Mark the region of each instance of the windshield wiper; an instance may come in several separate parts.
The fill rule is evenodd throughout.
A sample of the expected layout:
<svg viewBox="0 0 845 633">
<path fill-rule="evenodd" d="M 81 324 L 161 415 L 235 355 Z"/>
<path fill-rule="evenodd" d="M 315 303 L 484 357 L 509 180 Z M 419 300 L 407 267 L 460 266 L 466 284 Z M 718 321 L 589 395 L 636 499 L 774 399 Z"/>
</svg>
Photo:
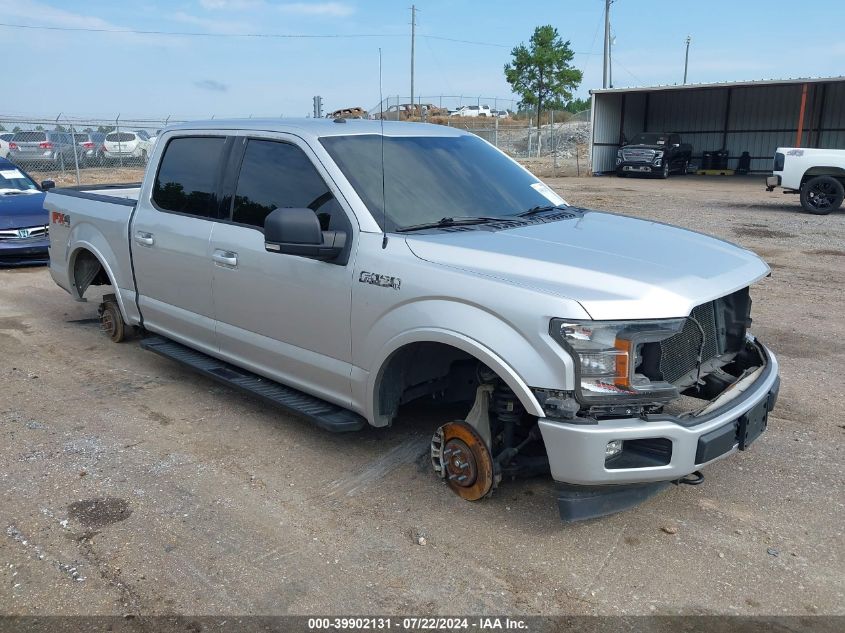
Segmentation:
<svg viewBox="0 0 845 633">
<path fill-rule="evenodd" d="M 408 232 L 436 228 L 443 228 L 455 226 L 461 226 L 503 221 L 505 218 L 500 217 L 478 216 L 458 216 L 454 217 L 445 217 L 435 222 L 425 223 L 404 227 L 396 229 L 396 232 Z"/>
<path fill-rule="evenodd" d="M 529 209 L 520 213 L 516 214 L 517 217 L 526 217 L 540 213 L 559 209 L 563 208 L 567 205 L 562 204 L 558 205 L 548 205 L 536 206 Z"/>
</svg>

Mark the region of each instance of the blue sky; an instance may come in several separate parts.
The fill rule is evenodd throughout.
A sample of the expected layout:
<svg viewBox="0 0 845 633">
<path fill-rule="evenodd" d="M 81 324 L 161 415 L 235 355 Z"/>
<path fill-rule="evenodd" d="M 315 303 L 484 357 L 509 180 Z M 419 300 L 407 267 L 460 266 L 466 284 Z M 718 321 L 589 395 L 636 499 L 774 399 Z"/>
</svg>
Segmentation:
<svg viewBox="0 0 845 633">
<path fill-rule="evenodd" d="M 0 0 L 0 22 L 22 25 L 114 30 L 128 29 L 176 32 L 341 35 L 369 34 L 377 37 L 306 39 L 253 38 L 56 31 L 0 27 L 0 45 L 6 52 L 6 76 L 0 101 L 0 114 L 115 116 L 207 117 L 238 116 L 303 116 L 311 112 L 311 96 L 323 95 L 325 109 L 358 105 L 368 108 L 378 103 L 378 47 L 383 49 L 384 96 L 410 93 L 410 1 L 344 0 L 150 0 L 114 1 Z M 693 1 L 673 0 L 616 0 L 611 11 L 615 40 L 613 77 L 615 86 L 681 83 L 685 36 L 691 34 L 690 82 L 839 75 L 845 68 L 845 42 L 839 33 L 845 17 L 843 0 L 804 0 L 799 15 L 792 0 Z M 574 63 L 585 72 L 579 96 L 601 85 L 602 0 L 536 0 L 529 2 L 489 0 L 417 0 L 416 93 L 426 96 L 463 94 L 465 102 L 475 103 L 477 96 L 511 98 L 502 70 L 512 46 L 527 40 L 536 25 L 553 24 L 578 53 Z M 796 26 L 803 16 L 825 16 L 812 21 L 812 29 Z M 450 38 L 489 43 L 495 46 L 465 44 L 436 38 Z"/>
</svg>

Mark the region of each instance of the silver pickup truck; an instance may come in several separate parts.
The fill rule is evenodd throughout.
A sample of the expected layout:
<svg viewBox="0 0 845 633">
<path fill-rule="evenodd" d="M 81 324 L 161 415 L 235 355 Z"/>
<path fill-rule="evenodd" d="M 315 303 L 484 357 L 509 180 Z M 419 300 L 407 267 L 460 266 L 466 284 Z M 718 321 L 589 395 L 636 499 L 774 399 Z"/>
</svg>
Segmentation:
<svg viewBox="0 0 845 633">
<path fill-rule="evenodd" d="M 216 120 L 170 127 L 159 137 L 140 188 L 59 189 L 49 192 L 51 276 L 78 301 L 96 285 L 110 286 L 99 306 L 104 328 L 115 342 L 137 331 L 144 347 L 303 416 L 331 432 L 390 426 L 409 404 L 424 399 L 444 406 L 432 426 L 431 459 L 434 471 L 458 495 L 472 501 L 488 496 L 504 478 L 551 475 L 563 520 L 591 518 L 629 507 L 670 482 L 700 483 L 702 466 L 747 448 L 765 429 L 780 386 L 776 358 L 750 334 L 750 285 L 769 274 L 769 267 L 753 253 L 720 240 L 670 226 L 571 206 L 517 163 L 475 135 L 444 126 L 348 120 Z"/>
</svg>

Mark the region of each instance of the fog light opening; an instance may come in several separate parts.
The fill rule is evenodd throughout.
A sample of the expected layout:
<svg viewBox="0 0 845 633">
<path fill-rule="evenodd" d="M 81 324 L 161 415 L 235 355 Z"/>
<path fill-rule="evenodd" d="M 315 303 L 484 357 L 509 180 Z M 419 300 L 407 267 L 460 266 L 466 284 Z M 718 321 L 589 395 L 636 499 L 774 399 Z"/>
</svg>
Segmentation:
<svg viewBox="0 0 845 633">
<path fill-rule="evenodd" d="M 606 445 L 605 454 L 607 460 L 617 455 L 622 452 L 623 448 L 623 440 L 612 440 Z"/>
</svg>

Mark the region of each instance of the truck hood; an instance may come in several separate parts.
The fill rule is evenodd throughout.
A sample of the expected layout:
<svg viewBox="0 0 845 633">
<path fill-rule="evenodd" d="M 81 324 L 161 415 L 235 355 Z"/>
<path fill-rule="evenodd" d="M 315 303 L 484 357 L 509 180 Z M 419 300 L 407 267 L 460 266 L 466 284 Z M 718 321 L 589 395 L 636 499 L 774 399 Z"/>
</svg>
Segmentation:
<svg viewBox="0 0 845 633">
<path fill-rule="evenodd" d="M 45 193 L 34 193 L 32 194 L 8 195 L 0 195 L 0 230 L 22 228 L 38 226 L 44 226 L 48 224 L 48 214 L 44 207 Z"/>
<path fill-rule="evenodd" d="M 581 217 L 496 231 L 478 227 L 474 230 L 406 236 L 408 247 L 419 259 L 490 277 L 576 301 L 596 320 L 668 318 L 687 316 L 695 306 L 736 291 L 767 275 L 770 270 L 763 260 L 751 252 L 725 241 L 669 225 L 601 212 L 585 211 Z"/>
</svg>

